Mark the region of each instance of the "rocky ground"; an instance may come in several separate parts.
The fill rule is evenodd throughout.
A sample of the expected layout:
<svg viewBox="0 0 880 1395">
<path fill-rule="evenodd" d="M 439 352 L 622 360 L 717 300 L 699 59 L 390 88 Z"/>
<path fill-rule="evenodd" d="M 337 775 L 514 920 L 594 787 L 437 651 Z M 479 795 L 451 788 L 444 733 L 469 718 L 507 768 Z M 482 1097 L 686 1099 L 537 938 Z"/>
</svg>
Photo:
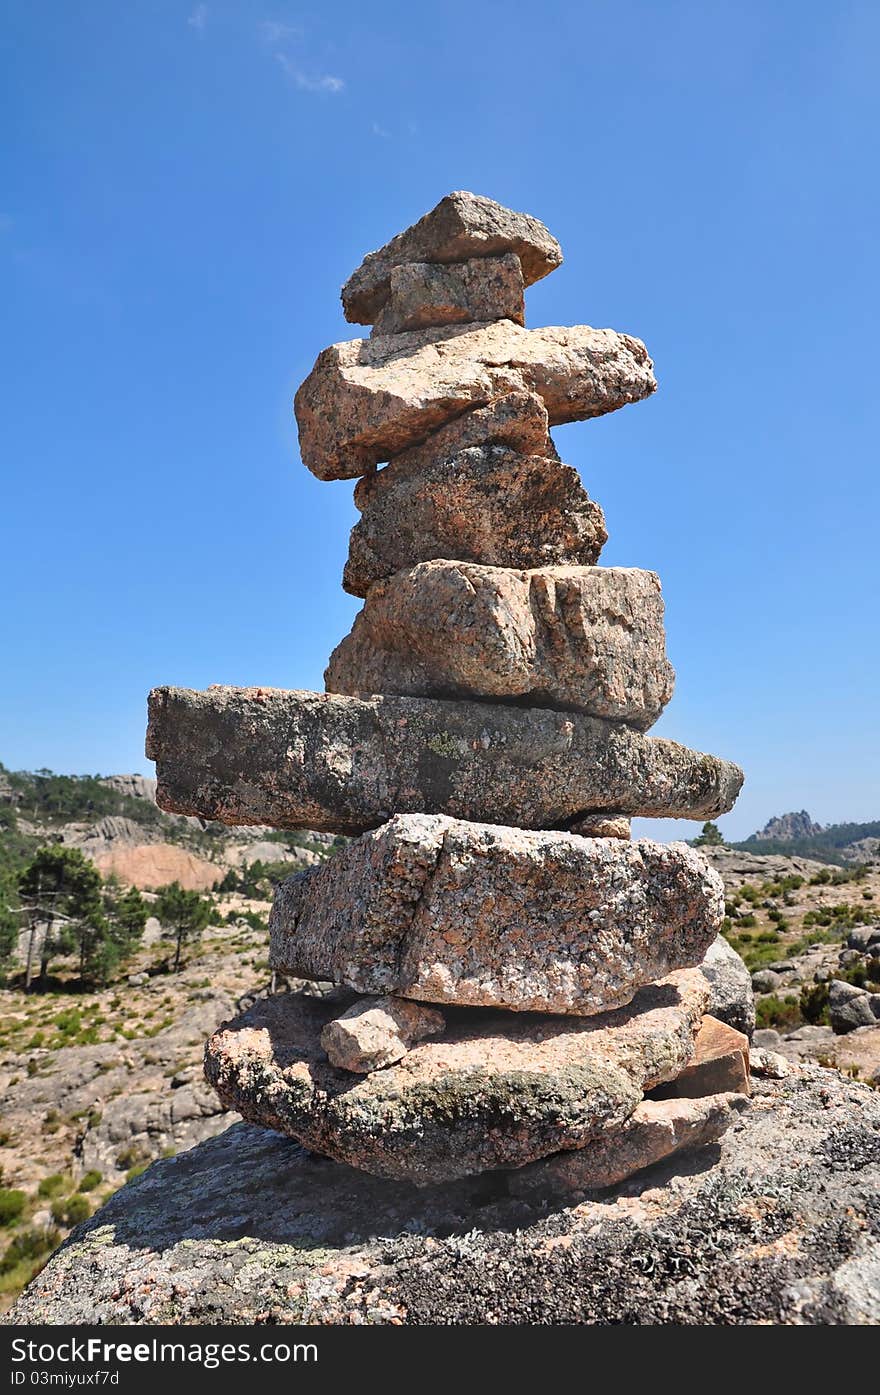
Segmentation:
<svg viewBox="0 0 880 1395">
<path fill-rule="evenodd" d="M 4 1190 L 24 1193 L 24 1208 L 6 1222 L 0 1243 L 8 1258 L 0 1272 L 0 1307 L 6 1306 L 73 1222 L 94 1209 L 153 1160 L 192 1146 L 226 1127 L 230 1120 L 202 1076 L 202 1055 L 207 1035 L 269 985 L 266 930 L 253 928 L 242 918 L 235 924 L 210 928 L 180 974 L 168 972 L 168 944 L 153 939 L 127 966 L 125 979 L 102 991 L 83 993 L 66 976 L 63 960 L 49 990 L 26 995 L 15 987 L 3 989 L 0 1034 L 0 1099 L 2 1103 L 0 1162 Z M 231 895 L 218 901 L 220 910 L 265 915 L 269 906 Z"/>
<path fill-rule="evenodd" d="M 220 913 L 234 912 L 233 923 L 209 929 L 180 975 L 167 972 L 168 947 L 154 929 L 119 983 L 97 993 L 73 992 L 62 965 L 50 991 L 26 995 L 16 988 L 2 990 L 3 1013 L 0 1028 L 0 1091 L 3 1112 L 0 1153 L 4 1190 L 25 1193 L 21 1213 L 6 1220 L 2 1233 L 0 1304 L 4 1309 L 76 1222 L 115 1195 L 114 1205 L 127 1206 L 132 1183 L 148 1164 L 195 1147 L 202 1187 L 207 1163 L 222 1156 L 201 1150 L 237 1116 L 224 1113 L 202 1078 L 202 1052 L 209 1033 L 269 984 L 266 930 L 247 925 L 246 912 L 266 918 L 269 904 L 232 895 L 217 900 Z M 850 959 L 846 938 L 872 928 L 880 901 L 880 867 L 873 864 L 862 877 L 835 882 L 836 870 L 821 864 L 710 849 L 710 859 L 724 877 L 731 915 L 728 933 L 756 975 L 771 973 L 775 980 L 758 978 L 759 1032 L 756 1042 L 793 1062 L 802 1059 L 835 1066 L 859 1082 L 876 1082 L 880 1068 L 880 1025 L 839 1033 L 830 1028 L 825 1007 L 816 1023 L 803 1020 L 801 995 L 842 974 L 856 976 L 873 958 L 861 950 Z M 292 1146 L 244 1126 L 229 1137 L 246 1139 L 270 1172 L 275 1150 Z M 306 1209 L 323 1163 L 296 1163 Z M 534 1231 L 558 1246 L 573 1231 Z M 804 923 L 807 916 L 831 912 L 831 924 Z M 360 1203 L 378 1182 L 358 1181 Z M 564 1244 L 586 1254 L 584 1237 Z M 355 1178 L 343 1168 L 335 1177 Z M 533 1255 L 527 1266 L 543 1265 Z"/>
<path fill-rule="evenodd" d="M 843 869 L 797 857 L 763 856 L 722 848 L 704 850 L 725 881 L 729 922 L 724 933 L 751 969 L 756 1001 L 758 1033 L 755 1041 L 795 1060 L 812 1060 L 835 1066 L 866 1083 L 880 1085 L 880 1011 L 873 1013 L 878 1025 L 870 1026 L 871 1015 L 862 1008 L 862 1016 L 835 1000 L 849 997 L 842 985 L 862 990 L 862 1000 L 880 994 L 880 860 L 856 869 Z"/>
<path fill-rule="evenodd" d="M 569 1207 L 511 1197 L 504 1172 L 422 1190 L 370 1176 L 310 1155 L 279 1135 L 242 1123 L 151 1169 L 75 1232 L 30 1287 L 9 1317 L 19 1323 L 374 1323 L 875 1324 L 880 1315 L 880 1093 L 819 1066 L 797 1066 L 782 1080 L 757 1079 L 752 1104 L 718 1144 L 655 1168 L 601 1195 Z"/>
</svg>

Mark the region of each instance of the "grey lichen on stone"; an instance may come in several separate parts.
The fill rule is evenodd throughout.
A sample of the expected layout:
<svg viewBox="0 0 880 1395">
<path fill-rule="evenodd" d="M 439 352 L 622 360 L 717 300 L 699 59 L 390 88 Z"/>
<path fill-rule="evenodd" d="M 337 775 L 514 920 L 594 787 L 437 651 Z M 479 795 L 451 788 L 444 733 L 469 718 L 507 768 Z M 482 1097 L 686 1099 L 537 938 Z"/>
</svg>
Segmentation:
<svg viewBox="0 0 880 1395">
<path fill-rule="evenodd" d="M 820 1067 L 793 1067 L 789 1078 L 757 1082 L 754 1104 L 720 1139 L 700 1152 L 671 1158 L 605 1194 L 572 1207 L 539 1194 L 527 1199 L 508 1196 L 506 1172 L 425 1189 L 377 1178 L 307 1153 L 277 1133 L 241 1123 L 190 1151 L 154 1164 L 138 1183 L 124 1187 L 59 1249 L 3 1321 L 11 1324 L 276 1323 L 544 1324 L 805 1325 L 876 1325 L 880 1319 L 880 1248 L 876 1228 L 880 1173 L 880 1093 Z"/>
<path fill-rule="evenodd" d="M 584 714 L 493 703 L 376 696 L 368 699 L 273 689 L 214 687 L 202 692 L 164 687 L 152 692 L 146 754 L 157 762 L 158 802 L 163 809 L 233 823 L 354 833 L 376 826 L 394 813 L 444 813 L 457 818 L 538 828 L 563 828 L 582 814 L 613 810 L 616 814 L 707 819 L 728 811 L 739 793 L 743 772 L 729 762 Z"/>
</svg>

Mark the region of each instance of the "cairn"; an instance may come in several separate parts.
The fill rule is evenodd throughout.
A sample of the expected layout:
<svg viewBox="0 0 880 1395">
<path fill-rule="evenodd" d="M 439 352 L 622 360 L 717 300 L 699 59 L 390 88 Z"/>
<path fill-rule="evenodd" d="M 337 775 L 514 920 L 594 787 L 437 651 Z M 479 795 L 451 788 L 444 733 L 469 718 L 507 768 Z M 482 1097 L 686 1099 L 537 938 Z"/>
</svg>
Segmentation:
<svg viewBox="0 0 880 1395">
<path fill-rule="evenodd" d="M 548 427 L 605 413 L 648 397 L 657 386 L 645 345 L 628 335 L 584 326 L 525 329 L 523 289 L 561 264 L 559 244 L 539 221 L 468 193 L 456 193 L 364 261 L 341 291 L 346 318 L 373 332 L 324 350 L 295 398 L 303 463 L 323 480 L 355 478 L 359 513 L 342 584 L 365 604 L 328 663 L 325 694 L 217 687 L 201 692 L 162 688 L 151 694 L 147 755 L 156 760 L 161 808 L 229 823 L 317 829 L 352 835 L 340 853 L 279 886 L 271 915 L 271 964 L 286 976 L 337 985 L 331 993 L 287 992 L 261 1001 L 209 1039 L 205 1072 L 226 1105 L 317 1152 L 378 1175 L 426 1184 L 504 1168 L 514 1191 L 579 1191 L 610 1185 L 668 1154 L 717 1139 L 747 1101 L 747 1038 L 706 1015 L 710 988 L 698 967 L 722 924 L 723 884 L 694 848 L 629 838 L 632 815 L 710 819 L 731 809 L 743 779 L 737 766 L 646 734 L 672 696 L 659 581 L 653 572 L 595 565 L 607 536 L 602 511 L 554 449 Z"/>
</svg>

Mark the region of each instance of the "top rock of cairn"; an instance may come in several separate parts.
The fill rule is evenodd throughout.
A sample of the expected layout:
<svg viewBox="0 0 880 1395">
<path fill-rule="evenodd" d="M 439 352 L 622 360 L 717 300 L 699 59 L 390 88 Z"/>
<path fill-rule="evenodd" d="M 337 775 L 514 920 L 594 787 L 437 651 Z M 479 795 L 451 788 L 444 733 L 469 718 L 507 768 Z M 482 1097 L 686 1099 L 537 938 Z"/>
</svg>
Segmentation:
<svg viewBox="0 0 880 1395">
<path fill-rule="evenodd" d="M 427 214 L 376 251 L 369 253 L 341 289 L 344 315 L 349 322 L 374 325 L 392 298 L 395 269 L 409 265 L 463 263 L 478 259 L 499 258 L 514 252 L 521 268 L 520 291 L 552 272 L 563 260 L 561 247 L 543 223 L 532 216 L 509 209 L 492 200 L 466 191 L 455 191 L 446 196 Z M 454 316 L 432 323 L 450 323 Z M 473 315 L 474 319 L 496 317 Z"/>
<path fill-rule="evenodd" d="M 295 399 L 303 462 L 323 480 L 361 476 L 345 585 L 366 603 L 329 663 L 324 694 L 251 689 L 159 690 L 152 695 L 148 753 L 157 759 L 160 807 L 228 822 L 319 828 L 355 835 L 341 852 L 278 888 L 270 924 L 272 966 L 286 976 L 333 981 L 336 996 L 275 995 L 214 1034 L 206 1050 L 206 1073 L 227 1105 L 321 1153 L 379 1175 L 425 1183 L 567 1157 L 526 1178 L 529 1187 L 582 1189 L 606 1185 L 672 1151 L 713 1141 L 735 1117 L 748 1090 L 743 1036 L 706 1025 L 710 985 L 698 969 L 724 917 L 723 884 L 695 848 L 630 839 L 629 815 L 714 817 L 732 807 L 743 777 L 733 764 L 646 734 L 672 693 L 658 577 L 643 570 L 594 566 L 606 537 L 602 512 L 555 450 L 548 427 L 610 411 L 649 396 L 656 386 L 646 347 L 631 336 L 584 326 L 524 329 L 523 288 L 561 263 L 560 247 L 539 221 L 473 195 L 456 193 L 365 261 L 342 291 L 347 318 L 375 325 L 373 336 L 329 347 Z"/>
</svg>

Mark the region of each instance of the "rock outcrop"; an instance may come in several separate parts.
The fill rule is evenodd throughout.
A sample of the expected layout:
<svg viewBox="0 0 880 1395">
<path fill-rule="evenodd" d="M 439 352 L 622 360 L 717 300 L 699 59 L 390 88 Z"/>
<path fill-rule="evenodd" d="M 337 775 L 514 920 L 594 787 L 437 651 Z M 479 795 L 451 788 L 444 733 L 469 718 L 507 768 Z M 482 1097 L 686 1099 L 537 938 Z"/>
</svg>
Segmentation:
<svg viewBox="0 0 880 1395">
<path fill-rule="evenodd" d="M 820 1067 L 806 1066 L 781 1080 L 757 1079 L 751 1106 L 718 1141 L 684 1157 L 679 1153 L 599 1195 L 565 1206 L 544 1187 L 527 1197 L 511 1196 L 509 1184 L 524 1174 L 498 1173 L 424 1189 L 375 1177 L 308 1153 L 276 1132 L 243 1123 L 175 1158 L 156 1163 L 75 1232 L 19 1300 L 6 1321 L 23 1324 L 292 1323 L 695 1325 L 876 1325 L 880 1320 L 880 1241 L 877 1230 L 877 1197 L 880 1192 L 880 1093 Z"/>
</svg>

